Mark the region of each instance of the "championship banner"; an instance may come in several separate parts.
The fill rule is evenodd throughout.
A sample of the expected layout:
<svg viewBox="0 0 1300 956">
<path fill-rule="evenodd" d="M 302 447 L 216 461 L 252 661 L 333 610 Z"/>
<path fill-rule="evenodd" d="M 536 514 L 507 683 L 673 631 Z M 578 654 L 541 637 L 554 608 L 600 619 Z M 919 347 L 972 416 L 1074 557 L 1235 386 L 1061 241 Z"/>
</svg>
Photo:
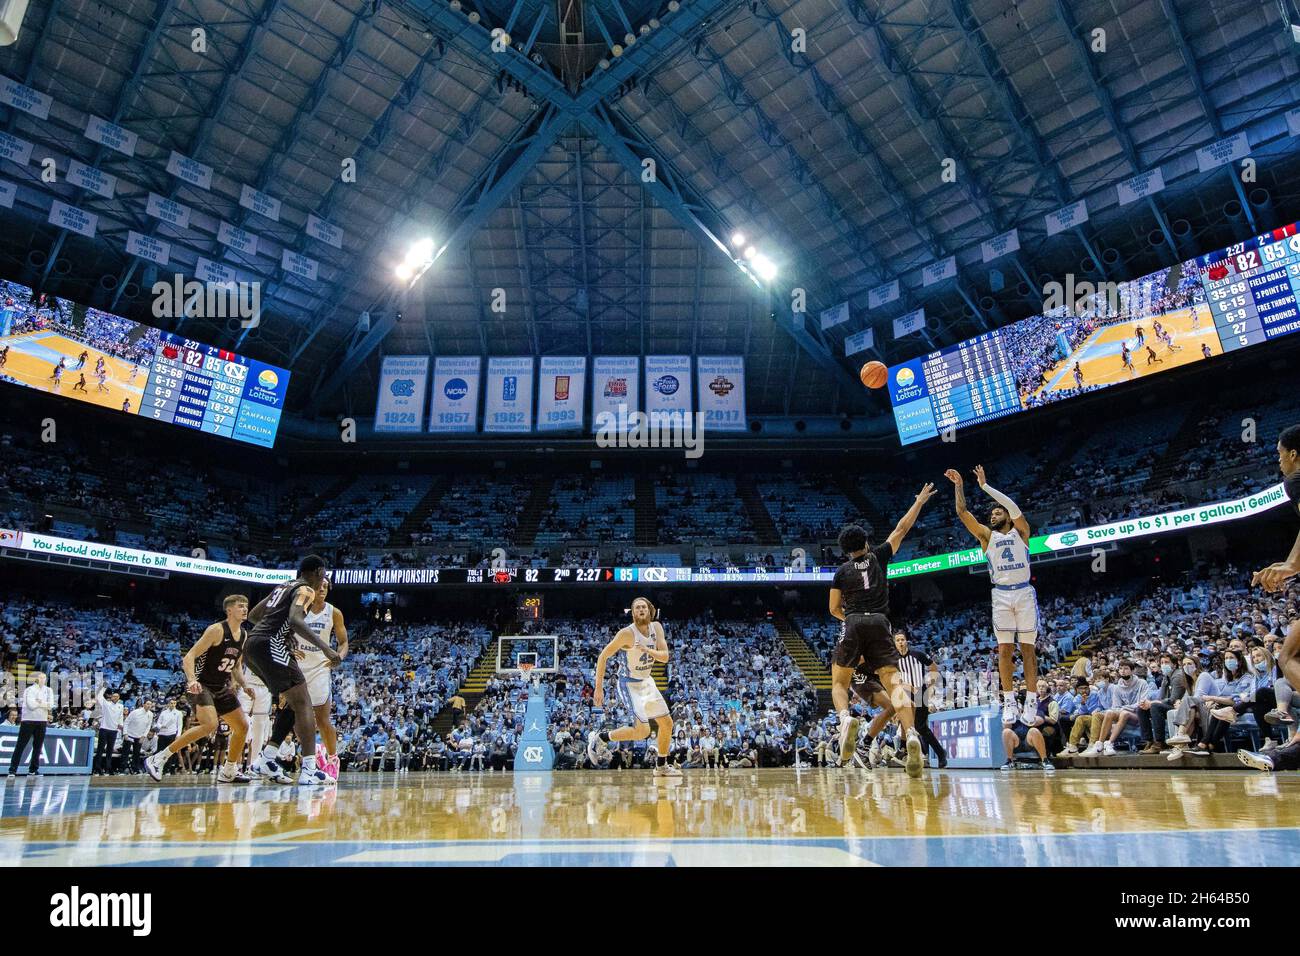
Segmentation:
<svg viewBox="0 0 1300 956">
<path fill-rule="evenodd" d="M 248 185 L 244 184 L 241 189 L 240 202 L 241 206 L 266 218 L 278 222 L 280 218 L 281 201 Z"/>
<path fill-rule="evenodd" d="M 870 290 L 868 294 L 868 308 L 874 310 L 899 299 L 901 294 L 900 282 L 896 279 L 890 283 Z"/>
<path fill-rule="evenodd" d="M 48 219 L 51 224 L 86 237 L 91 238 L 95 236 L 97 225 L 97 215 L 56 200 L 52 203 Z"/>
<path fill-rule="evenodd" d="M 825 330 L 844 323 L 850 319 L 849 303 L 846 301 L 820 312 L 820 320 L 821 328 Z"/>
<path fill-rule="evenodd" d="M 894 319 L 893 324 L 894 339 L 900 338 L 925 327 L 926 323 L 925 309 L 921 308 Z"/>
<path fill-rule="evenodd" d="M 103 197 L 111 199 L 114 195 L 117 177 L 71 159 L 69 163 L 66 179 L 71 184 Z"/>
<path fill-rule="evenodd" d="M 189 184 L 206 190 L 210 189 L 213 175 L 213 168 L 183 155 L 173 150 L 170 154 L 166 169 L 168 173 Z"/>
<path fill-rule="evenodd" d="M 541 360 L 537 405 L 537 426 L 539 431 L 573 430 L 582 428 L 584 413 L 586 356 L 568 357 L 543 356 Z"/>
<path fill-rule="evenodd" d="M 258 246 L 256 235 L 248 231 L 238 228 L 224 220 L 220 222 L 218 233 L 218 241 L 234 251 L 250 256 L 256 255 Z"/>
<path fill-rule="evenodd" d="M 342 248 L 342 242 L 343 232 L 341 228 L 312 214 L 308 214 L 305 227 L 306 233 L 311 237 L 340 249 Z"/>
<path fill-rule="evenodd" d="M 607 422 L 629 423 L 631 412 L 639 411 L 640 359 L 636 356 L 598 356 L 593 358 L 592 425 L 593 431 L 599 431 L 602 415 Z M 620 415 L 620 406 L 625 406 L 624 413 Z"/>
<path fill-rule="evenodd" d="M 850 356 L 866 351 L 874 347 L 874 330 L 869 327 L 853 335 L 847 336 L 844 341 L 845 355 Z"/>
<path fill-rule="evenodd" d="M 0 131 L 0 160 L 7 160 L 20 167 L 28 166 L 33 150 L 33 144 L 27 141 Z"/>
<path fill-rule="evenodd" d="M 126 249 L 129 254 L 148 260 L 160 265 L 167 265 L 169 261 L 170 243 L 133 231 L 128 231 Z"/>
<path fill-rule="evenodd" d="M 134 157 L 139 135 L 92 114 L 88 119 L 84 134 L 86 138 L 103 146 L 122 153 L 129 157 Z"/>
<path fill-rule="evenodd" d="M 928 286 L 933 285 L 950 278 L 954 278 L 957 272 L 955 255 L 929 264 L 922 269 L 922 286 Z"/>
<path fill-rule="evenodd" d="M 229 284 L 238 282 L 238 277 L 234 270 L 226 264 L 199 257 L 196 263 L 194 274 L 195 278 L 203 282 L 222 284 Z"/>
<path fill-rule="evenodd" d="M 0 77 L 0 104 L 26 112 L 43 121 L 48 120 L 50 107 L 53 101 L 51 96 L 35 90 L 7 77 Z"/>
<path fill-rule="evenodd" d="M 286 273 L 290 273 L 311 281 L 316 281 L 318 274 L 318 261 L 286 248 L 282 252 L 281 267 Z"/>
<path fill-rule="evenodd" d="M 1117 191 L 1119 205 L 1127 205 L 1138 200 L 1157 193 L 1163 190 L 1165 186 L 1162 170 L 1158 167 L 1130 178 L 1117 184 Z"/>
<path fill-rule="evenodd" d="M 691 356 L 646 356 L 645 361 L 645 373 L 646 413 L 654 420 L 655 415 L 676 414 L 689 415 L 693 410 L 690 382 L 691 370 Z"/>
<path fill-rule="evenodd" d="M 3 180 L 0 180 L 0 207 L 8 208 L 12 208 L 16 200 L 17 187 L 15 183 Z"/>
<path fill-rule="evenodd" d="M 149 192 L 146 209 L 148 215 L 182 229 L 188 228 L 191 212 L 190 207 L 158 194 Z"/>
<path fill-rule="evenodd" d="M 988 240 L 983 241 L 981 249 L 982 255 L 982 262 L 986 264 L 1012 252 L 1019 251 L 1020 247 L 1018 230 L 1014 228 L 1007 232 Z"/>
<path fill-rule="evenodd" d="M 1300 136 L 1300 106 L 1289 110 L 1286 114 L 1286 119 L 1290 135 L 1295 136 Z"/>
<path fill-rule="evenodd" d="M 698 356 L 696 363 L 700 408 L 704 415 L 703 424 L 705 429 L 715 431 L 745 431 L 747 427 L 745 405 L 744 356 Z"/>
<path fill-rule="evenodd" d="M 489 357 L 487 374 L 484 425 L 484 432 L 508 433 L 527 432 L 532 430 L 534 360 L 532 356 Z"/>
<path fill-rule="evenodd" d="M 1246 132 L 1240 132 L 1235 135 L 1210 144 L 1197 150 L 1198 171 L 1204 173 L 1223 165 L 1245 158 L 1249 153 L 1249 141 Z"/>
<path fill-rule="evenodd" d="M 440 356 L 435 359 L 429 429 L 433 433 L 459 433 L 476 431 L 478 423 L 478 408 L 481 361 L 478 356 Z"/>
<path fill-rule="evenodd" d="M 374 422 L 375 432 L 419 432 L 423 430 L 428 378 L 429 356 L 386 355 L 382 362 Z"/>
<path fill-rule="evenodd" d="M 1089 216 L 1085 200 L 1080 200 L 1048 214 L 1044 217 L 1047 235 L 1051 236 L 1079 225 L 1088 220 Z"/>
</svg>

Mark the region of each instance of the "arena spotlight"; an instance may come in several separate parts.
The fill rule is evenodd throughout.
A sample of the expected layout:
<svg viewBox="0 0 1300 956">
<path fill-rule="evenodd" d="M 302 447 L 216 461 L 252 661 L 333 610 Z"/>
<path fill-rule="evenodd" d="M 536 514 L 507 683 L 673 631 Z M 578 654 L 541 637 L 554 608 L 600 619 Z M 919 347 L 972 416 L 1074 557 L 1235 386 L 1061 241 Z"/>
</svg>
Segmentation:
<svg viewBox="0 0 1300 956">
<path fill-rule="evenodd" d="M 669 12 L 676 12 L 680 7 L 680 3 L 676 0 L 670 0 L 668 6 Z"/>
<path fill-rule="evenodd" d="M 770 282 L 776 277 L 777 271 L 775 264 L 765 256 L 760 254 L 753 257 L 752 262 L 753 269 L 763 281 Z"/>
<path fill-rule="evenodd" d="M 615 45 L 611 48 L 611 52 L 614 57 L 619 57 L 623 52 L 623 47 L 618 44 L 613 44 Z"/>
<path fill-rule="evenodd" d="M 648 23 L 649 27 L 652 29 L 658 29 L 660 25 L 660 21 L 656 18 L 651 18 Z"/>
<path fill-rule="evenodd" d="M 624 41 L 625 45 L 629 46 L 634 44 L 636 41 L 636 36 L 630 32 L 625 34 Z"/>
<path fill-rule="evenodd" d="M 462 6 L 460 0 L 450 0 L 450 8 L 456 11 L 460 11 Z"/>
<path fill-rule="evenodd" d="M 480 19 L 480 14 L 476 11 L 471 11 L 468 15 L 468 19 L 473 23 L 477 24 Z"/>
<path fill-rule="evenodd" d="M 743 252 L 743 257 L 748 260 L 754 260 L 758 253 L 756 248 L 752 246 L 747 246 Z"/>
<path fill-rule="evenodd" d="M 741 248 L 745 246 L 745 237 L 742 232 L 737 231 L 732 235 L 731 240 L 733 246 L 737 248 Z"/>
<path fill-rule="evenodd" d="M 606 70 L 609 68 L 610 64 L 609 60 L 605 58 L 601 58 L 598 63 L 598 67 L 602 70 Z"/>
<path fill-rule="evenodd" d="M 432 265 L 434 254 L 434 242 L 432 238 L 425 237 L 412 244 L 402 262 L 396 267 L 395 272 L 398 279 L 404 282 L 409 282 L 420 275 Z"/>
<path fill-rule="evenodd" d="M 638 31 L 641 36 L 649 35 L 651 27 L 644 24 L 639 27 Z"/>
</svg>

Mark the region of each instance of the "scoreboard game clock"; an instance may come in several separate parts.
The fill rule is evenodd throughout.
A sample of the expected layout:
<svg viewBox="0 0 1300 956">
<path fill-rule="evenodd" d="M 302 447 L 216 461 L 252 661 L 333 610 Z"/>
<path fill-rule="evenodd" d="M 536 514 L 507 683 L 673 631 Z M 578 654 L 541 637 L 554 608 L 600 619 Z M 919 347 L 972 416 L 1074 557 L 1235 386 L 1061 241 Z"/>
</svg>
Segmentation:
<svg viewBox="0 0 1300 956">
<path fill-rule="evenodd" d="M 544 607 L 542 594 L 520 594 L 517 605 L 517 618 L 521 623 L 529 621 L 538 622 L 542 620 Z"/>
</svg>

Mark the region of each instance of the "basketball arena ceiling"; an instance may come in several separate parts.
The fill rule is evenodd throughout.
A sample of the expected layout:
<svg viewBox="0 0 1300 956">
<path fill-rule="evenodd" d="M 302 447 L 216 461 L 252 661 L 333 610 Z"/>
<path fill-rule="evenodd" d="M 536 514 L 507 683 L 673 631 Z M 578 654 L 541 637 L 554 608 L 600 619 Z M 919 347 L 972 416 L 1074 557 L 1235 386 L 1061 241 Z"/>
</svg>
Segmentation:
<svg viewBox="0 0 1300 956">
<path fill-rule="evenodd" d="M 750 409 L 758 413 L 824 413 L 865 407 L 842 339 L 871 325 L 879 357 L 892 362 L 1037 311 L 1043 281 L 1070 272 L 1124 279 L 1272 224 L 1298 208 L 1300 165 L 1285 114 L 1300 102 L 1295 0 L 638 0 L 32 0 L 17 43 L 0 49 L 0 73 L 54 98 L 48 121 L 4 106 L 2 130 L 37 145 L 27 167 L 0 160 L 0 176 L 19 184 L 14 208 L 1 211 L 0 273 L 88 303 L 146 319 L 158 269 L 124 252 L 128 230 L 170 241 L 172 270 L 191 274 L 199 257 L 226 262 L 262 285 L 263 324 L 250 332 L 205 318 L 186 321 L 185 333 L 293 368 L 297 383 L 290 404 L 301 410 L 368 412 L 380 354 L 740 354 L 746 357 Z M 1246 130 L 1258 181 L 1241 185 L 1231 168 L 1198 172 L 1196 149 Z M 440 255 L 413 289 L 398 294 L 393 267 L 420 236 L 433 236 Z M 736 230 L 774 263 L 778 274 L 766 289 L 740 269 L 728 244 Z M 1168 187 L 1151 201 L 1119 207 L 1115 183 L 1159 165 Z M 92 142 L 82 134 L 92 114 L 139 134 L 133 158 Z M 98 215 L 98 236 L 89 241 L 47 223 L 54 199 Z M 118 177 L 112 199 L 64 182 L 71 158 Z M 171 150 L 214 168 L 212 188 L 191 187 L 166 171 Z M 1085 198 L 1091 218 L 1080 228 L 1047 237 L 1043 215 Z M 187 228 L 164 225 L 145 214 L 150 191 L 193 208 Z M 216 240 L 221 221 L 258 235 L 258 253 L 243 256 Z M 984 265 L 981 242 L 1018 227 L 1020 252 Z M 240 205 L 243 184 L 282 201 L 278 222 Z M 304 235 L 309 213 L 342 227 L 341 249 Z M 924 307 L 928 328 L 895 342 L 891 318 Z M 320 263 L 314 282 L 283 269 L 282 251 L 302 252 Z M 923 266 L 956 255 L 956 277 L 923 285 Z M 898 301 L 869 310 L 868 291 L 899 278 Z M 848 300 L 850 321 L 822 331 L 818 311 Z M 807 322 L 791 316 L 794 289 L 806 291 Z M 58 182 L 41 181 L 41 157 L 54 157 Z M 356 182 L 344 182 L 342 161 L 356 160 Z"/>
</svg>

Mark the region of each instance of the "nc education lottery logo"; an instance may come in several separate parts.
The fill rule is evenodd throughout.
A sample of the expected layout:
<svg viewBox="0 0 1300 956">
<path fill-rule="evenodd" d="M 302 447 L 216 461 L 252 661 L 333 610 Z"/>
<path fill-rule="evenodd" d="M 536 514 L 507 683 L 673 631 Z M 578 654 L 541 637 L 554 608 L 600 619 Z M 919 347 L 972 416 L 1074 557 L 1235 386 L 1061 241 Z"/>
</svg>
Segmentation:
<svg viewBox="0 0 1300 956">
<path fill-rule="evenodd" d="M 896 375 L 896 385 L 901 388 L 907 388 L 914 384 L 915 380 L 915 374 L 911 368 L 904 367 L 899 369 Z"/>
<path fill-rule="evenodd" d="M 464 379 L 456 377 L 447 381 L 444 386 L 444 393 L 447 398 L 454 401 L 458 401 L 464 399 L 468 394 L 469 389 L 467 383 Z"/>
<path fill-rule="evenodd" d="M 680 383 L 677 377 L 672 375 L 663 375 L 654 381 L 652 387 L 658 392 L 666 396 L 670 396 L 676 393 L 680 387 Z"/>
<path fill-rule="evenodd" d="M 277 374 L 273 371 L 269 369 L 263 369 L 258 376 L 258 385 L 268 390 L 273 390 L 279 385 L 279 379 Z"/>
</svg>

